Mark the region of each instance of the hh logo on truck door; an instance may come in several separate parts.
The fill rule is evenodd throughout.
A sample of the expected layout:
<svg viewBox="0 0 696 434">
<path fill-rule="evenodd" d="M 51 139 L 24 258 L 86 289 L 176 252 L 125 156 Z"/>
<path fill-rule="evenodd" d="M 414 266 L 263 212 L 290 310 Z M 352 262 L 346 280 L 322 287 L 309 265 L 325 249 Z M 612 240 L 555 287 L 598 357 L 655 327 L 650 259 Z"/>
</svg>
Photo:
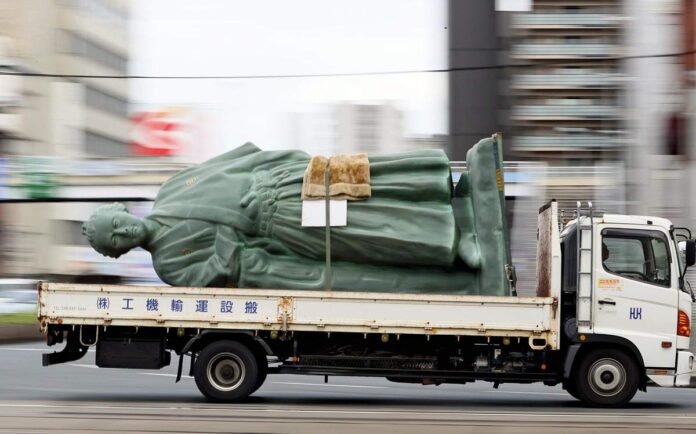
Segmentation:
<svg viewBox="0 0 696 434">
<path fill-rule="evenodd" d="M 642 320 L 642 308 L 630 308 L 629 317 L 632 320 Z"/>
</svg>

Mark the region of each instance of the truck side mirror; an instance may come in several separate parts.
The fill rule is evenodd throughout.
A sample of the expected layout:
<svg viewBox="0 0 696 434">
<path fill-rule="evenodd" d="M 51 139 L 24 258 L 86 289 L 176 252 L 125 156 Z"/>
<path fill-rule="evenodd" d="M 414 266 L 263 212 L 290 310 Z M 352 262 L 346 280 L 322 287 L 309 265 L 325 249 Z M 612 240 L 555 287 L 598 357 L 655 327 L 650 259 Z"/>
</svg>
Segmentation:
<svg viewBox="0 0 696 434">
<path fill-rule="evenodd" d="M 685 258 L 687 267 L 693 266 L 696 262 L 696 241 L 692 240 L 686 240 Z"/>
</svg>

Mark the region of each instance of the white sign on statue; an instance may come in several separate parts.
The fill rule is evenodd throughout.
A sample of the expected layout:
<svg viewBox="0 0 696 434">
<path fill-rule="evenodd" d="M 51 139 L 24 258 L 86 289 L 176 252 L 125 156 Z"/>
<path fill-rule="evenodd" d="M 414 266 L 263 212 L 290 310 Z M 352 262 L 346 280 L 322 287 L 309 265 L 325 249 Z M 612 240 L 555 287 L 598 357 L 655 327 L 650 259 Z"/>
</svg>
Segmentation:
<svg viewBox="0 0 696 434">
<path fill-rule="evenodd" d="M 326 225 L 325 204 L 325 200 L 304 200 L 302 203 L 302 220 L 301 218 L 302 227 L 323 227 Z M 330 226 L 347 226 L 347 200 L 329 200 L 330 222 Z"/>
</svg>

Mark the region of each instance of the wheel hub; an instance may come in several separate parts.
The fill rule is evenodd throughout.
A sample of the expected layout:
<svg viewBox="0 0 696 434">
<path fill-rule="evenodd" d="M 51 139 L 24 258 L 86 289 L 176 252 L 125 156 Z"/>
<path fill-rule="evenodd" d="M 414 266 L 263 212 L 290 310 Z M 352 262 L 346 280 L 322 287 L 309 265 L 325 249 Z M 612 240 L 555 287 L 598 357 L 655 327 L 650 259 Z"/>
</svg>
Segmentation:
<svg viewBox="0 0 696 434">
<path fill-rule="evenodd" d="M 621 363 L 614 359 L 607 358 L 598 360 L 593 364 L 589 370 L 588 375 L 589 384 L 591 388 L 596 394 L 607 397 L 616 395 L 622 391 L 626 384 L 626 373 L 625 369 Z"/>
<path fill-rule="evenodd" d="M 246 373 L 243 362 L 236 354 L 230 353 L 221 353 L 211 358 L 206 368 L 208 380 L 212 386 L 221 391 L 230 391 L 236 389 L 242 382 L 245 377 Z"/>
<path fill-rule="evenodd" d="M 226 380 L 231 379 L 233 378 L 235 373 L 235 369 L 229 365 L 225 365 L 221 367 L 220 372 L 221 376 Z"/>
<path fill-rule="evenodd" d="M 603 372 L 600 377 L 601 381 L 605 384 L 611 384 L 614 378 L 614 376 L 611 372 L 607 371 L 605 372 Z"/>
</svg>

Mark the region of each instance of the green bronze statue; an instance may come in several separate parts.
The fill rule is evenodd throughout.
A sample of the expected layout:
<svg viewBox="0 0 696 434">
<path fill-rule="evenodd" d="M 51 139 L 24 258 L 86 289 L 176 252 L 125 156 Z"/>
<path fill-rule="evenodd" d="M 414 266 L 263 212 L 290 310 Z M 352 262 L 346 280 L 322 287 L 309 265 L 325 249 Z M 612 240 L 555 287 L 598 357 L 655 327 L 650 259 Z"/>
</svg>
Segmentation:
<svg viewBox="0 0 696 434">
<path fill-rule="evenodd" d="M 83 232 L 97 252 L 116 258 L 138 245 L 151 253 L 155 271 L 165 283 L 175 286 L 323 289 L 325 276 L 325 228 L 301 226 L 303 175 L 311 157 L 302 151 L 263 151 L 248 143 L 236 149 L 180 172 L 164 183 L 155 200 L 152 213 L 143 219 L 132 216 L 121 203 L 98 207 L 83 227 Z M 332 289 L 345 290 L 479 294 L 483 282 L 481 278 L 486 255 L 480 246 L 471 210 L 463 213 L 465 222 L 453 209 L 453 192 L 449 161 L 443 151 L 423 150 L 383 156 L 371 156 L 369 160 L 371 195 L 370 199 L 348 202 L 347 226 L 331 227 Z M 462 194 L 466 207 L 476 206 L 468 196 L 468 190 Z M 494 287 L 495 295 L 503 295 L 505 284 Z M 500 219 L 497 214 L 485 218 Z"/>
</svg>

